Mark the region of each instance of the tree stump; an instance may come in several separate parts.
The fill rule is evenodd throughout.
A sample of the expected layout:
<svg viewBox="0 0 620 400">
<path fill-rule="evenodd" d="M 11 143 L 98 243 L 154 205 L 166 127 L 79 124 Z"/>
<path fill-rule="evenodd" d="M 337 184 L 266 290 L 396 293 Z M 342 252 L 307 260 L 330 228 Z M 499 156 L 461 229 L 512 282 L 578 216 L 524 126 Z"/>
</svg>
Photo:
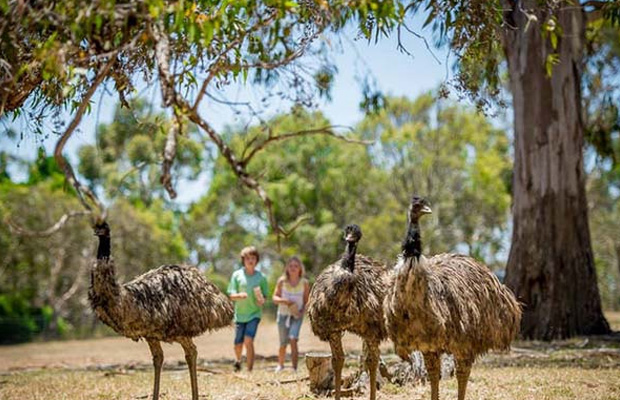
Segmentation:
<svg viewBox="0 0 620 400">
<path fill-rule="evenodd" d="M 310 390 L 314 393 L 320 395 L 328 394 L 334 387 L 333 379 L 334 377 L 331 360 L 331 354 L 327 353 L 307 353 L 305 357 L 306 366 L 308 370 L 310 385 Z"/>
</svg>

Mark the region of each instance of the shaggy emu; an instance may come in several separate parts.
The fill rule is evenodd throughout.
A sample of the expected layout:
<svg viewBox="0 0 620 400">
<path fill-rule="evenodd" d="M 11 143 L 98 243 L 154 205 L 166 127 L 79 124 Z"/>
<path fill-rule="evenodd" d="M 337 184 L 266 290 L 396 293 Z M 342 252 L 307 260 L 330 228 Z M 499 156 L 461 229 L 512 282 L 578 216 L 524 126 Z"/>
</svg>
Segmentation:
<svg viewBox="0 0 620 400">
<path fill-rule="evenodd" d="M 452 353 L 455 358 L 459 400 L 464 400 L 467 382 L 472 364 L 477 357 L 491 349 L 509 349 L 511 341 L 518 332 L 522 310 L 511 292 L 484 266 L 467 256 L 452 254 L 441 254 L 428 259 L 421 255 L 421 241 L 418 220 L 420 216 L 432 212 L 425 199 L 414 196 L 409 209 L 409 222 L 407 234 L 402 246 L 402 253 L 395 268 L 394 285 L 390 286 L 385 298 L 384 307 L 388 336 L 393 340 L 397 354 L 405 358 L 413 349 L 422 351 L 431 384 L 431 400 L 439 400 L 440 353 Z"/>
<path fill-rule="evenodd" d="M 163 353 L 160 342 L 179 342 L 183 348 L 190 373 L 193 400 L 198 400 L 197 374 L 196 369 L 197 351 L 192 339 L 208 330 L 220 328 L 230 324 L 233 317 L 233 303 L 211 283 L 194 267 L 182 265 L 165 265 L 150 271 L 121 286 L 116 282 L 114 261 L 110 256 L 110 230 L 107 222 L 99 222 L 94 226 L 95 234 L 99 239 L 97 259 L 91 271 L 91 284 L 88 295 L 92 307 L 99 319 L 119 333 L 134 340 L 146 339 L 152 354 L 155 372 L 153 394 L 153 399 L 157 400 L 159 395 L 160 374 L 163 363 Z"/>
<path fill-rule="evenodd" d="M 383 315 L 382 304 L 387 288 L 386 266 L 363 255 L 356 255 L 357 243 L 363 235 L 358 225 L 350 225 L 345 228 L 346 249 L 340 261 L 331 264 L 318 276 L 309 296 L 308 311 L 313 333 L 323 341 L 329 341 L 332 353 L 332 361 L 335 377 L 335 398 L 340 400 L 341 377 L 344 360 L 344 352 L 342 346 L 342 335 L 346 331 L 356 334 L 363 339 L 364 364 L 368 371 L 370 379 L 370 399 L 374 400 L 376 396 L 376 376 L 379 359 L 379 343 L 387 338 Z"/>
</svg>

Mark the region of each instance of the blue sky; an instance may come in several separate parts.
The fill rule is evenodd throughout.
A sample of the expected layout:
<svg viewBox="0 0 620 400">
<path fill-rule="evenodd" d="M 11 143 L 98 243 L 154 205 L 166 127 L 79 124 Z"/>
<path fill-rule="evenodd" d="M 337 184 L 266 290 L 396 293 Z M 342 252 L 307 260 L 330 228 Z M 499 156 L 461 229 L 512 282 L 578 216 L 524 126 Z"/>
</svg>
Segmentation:
<svg viewBox="0 0 620 400">
<path fill-rule="evenodd" d="M 424 41 L 411 35 L 403 41 L 411 56 L 397 50 L 397 40 L 395 36 L 384 38 L 377 43 L 351 39 L 356 33 L 350 29 L 345 39 L 331 41 L 331 57 L 338 70 L 332 92 L 332 101 L 320 101 L 319 109 L 324 112 L 334 125 L 353 126 L 363 117 L 359 107 L 361 96 L 360 77 L 366 76 L 375 82 L 377 88 L 390 95 L 414 97 L 426 91 L 435 89 L 447 77 L 446 52 L 433 50 L 433 54 L 427 49 Z M 71 160 L 76 161 L 75 155 L 78 148 L 86 144 L 94 143 L 95 126 L 111 121 L 117 99 L 113 95 L 97 93 L 93 98 L 92 112 L 84 117 L 78 131 L 70 138 L 65 151 Z M 33 158 L 36 154 L 38 146 L 43 145 L 50 154 L 56 143 L 56 137 L 52 135 L 46 139 L 39 138 L 22 124 L 18 124 L 13 127 L 24 135 L 19 143 L 0 138 L 1 147 L 22 158 Z M 235 116 L 229 108 L 222 106 L 210 109 L 205 106 L 200 109 L 201 113 L 216 129 L 221 130 L 224 126 L 243 122 L 244 115 Z M 234 85 L 226 90 L 227 100 L 257 102 L 258 95 L 247 85 Z M 179 187 L 179 203 L 186 203 L 196 198 L 196 189 Z M 158 101 L 157 87 L 142 91 L 142 96 Z M 289 105 L 284 102 L 271 108 L 271 113 L 285 112 Z M 203 186 L 207 184 L 204 177 L 198 185 Z"/>
</svg>

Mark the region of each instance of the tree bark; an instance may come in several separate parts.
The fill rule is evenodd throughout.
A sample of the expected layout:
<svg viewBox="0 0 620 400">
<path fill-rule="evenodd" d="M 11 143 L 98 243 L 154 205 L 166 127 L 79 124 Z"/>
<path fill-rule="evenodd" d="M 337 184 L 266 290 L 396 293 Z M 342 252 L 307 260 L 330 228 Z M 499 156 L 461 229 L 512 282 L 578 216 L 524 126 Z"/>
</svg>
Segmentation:
<svg viewBox="0 0 620 400">
<path fill-rule="evenodd" d="M 609 326 L 602 313 L 595 271 L 588 223 L 583 156 L 584 135 L 580 88 L 585 36 L 585 14 L 577 7 L 561 7 L 554 12 L 559 26 L 557 48 L 559 63 L 553 67 L 551 76 L 547 75 L 545 64 L 548 54 L 553 53 L 551 41 L 543 36 L 543 23 L 549 19 L 551 11 L 543 9 L 536 0 L 518 2 L 505 1 L 505 27 L 503 33 L 503 45 L 508 64 L 513 102 L 514 124 L 513 229 L 512 243 L 507 268 L 506 283 L 524 305 L 521 333 L 524 338 L 548 340 L 581 335 L 609 333 Z"/>
</svg>

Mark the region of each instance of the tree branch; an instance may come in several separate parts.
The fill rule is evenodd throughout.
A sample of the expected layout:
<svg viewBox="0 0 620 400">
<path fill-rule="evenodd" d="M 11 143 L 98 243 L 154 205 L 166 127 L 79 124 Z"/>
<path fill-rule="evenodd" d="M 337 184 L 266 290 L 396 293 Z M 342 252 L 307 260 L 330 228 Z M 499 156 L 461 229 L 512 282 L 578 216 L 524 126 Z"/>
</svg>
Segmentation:
<svg viewBox="0 0 620 400">
<path fill-rule="evenodd" d="M 73 211 L 63 215 L 54 225 L 47 229 L 42 231 L 34 231 L 23 228 L 16 224 L 10 217 L 6 217 L 5 220 L 6 223 L 9 227 L 12 233 L 20 236 L 33 237 L 47 237 L 52 235 L 62 229 L 67 222 L 72 218 L 85 215 L 90 215 L 92 211 Z"/>
<path fill-rule="evenodd" d="M 221 59 L 250 34 L 267 25 L 275 19 L 277 14 L 274 10 L 267 18 L 258 22 L 234 40 L 230 41 L 223 51 L 219 53 L 211 63 L 208 75 L 203 82 L 192 107 L 195 111 L 202 100 L 210 83 L 216 75 L 219 70 L 218 66 Z"/>
<path fill-rule="evenodd" d="M 182 122 L 182 117 L 175 106 L 174 116 L 172 123 L 167 135 L 163 156 L 162 175 L 160 178 L 160 182 L 168 193 L 171 199 L 177 198 L 177 194 L 172 184 L 171 170 L 177 150 L 177 135 L 181 134 Z"/>
<path fill-rule="evenodd" d="M 100 85 L 106 78 L 111 68 L 116 61 L 116 54 L 109 59 L 109 60 L 97 74 L 93 83 L 84 96 L 77 110 L 73 119 L 57 143 L 55 148 L 54 155 L 56 162 L 65 175 L 66 179 L 76 190 L 79 198 L 82 204 L 87 210 L 92 211 L 91 207 L 86 201 L 84 194 L 93 202 L 101 213 L 101 217 L 105 218 L 105 208 L 94 193 L 88 188 L 82 185 L 77 179 L 71 166 L 62 154 L 65 145 L 81 121 L 83 115 L 90 104 L 90 100 Z"/>
<path fill-rule="evenodd" d="M 276 136 L 272 135 L 271 128 L 269 128 L 269 134 L 267 138 L 255 145 L 248 155 L 243 158 L 241 162 L 242 164 L 247 165 L 252 158 L 259 152 L 265 149 L 270 144 L 278 141 L 282 141 L 301 136 L 322 135 L 330 136 L 346 142 L 365 145 L 369 145 L 373 143 L 373 141 L 367 141 L 348 138 L 336 134 L 332 129 L 342 127 L 340 126 L 325 126 L 327 127 L 313 129 L 303 130 L 295 132 L 280 134 Z M 352 129 L 347 127 L 350 131 Z M 252 142 L 256 139 L 255 137 Z"/>
</svg>

